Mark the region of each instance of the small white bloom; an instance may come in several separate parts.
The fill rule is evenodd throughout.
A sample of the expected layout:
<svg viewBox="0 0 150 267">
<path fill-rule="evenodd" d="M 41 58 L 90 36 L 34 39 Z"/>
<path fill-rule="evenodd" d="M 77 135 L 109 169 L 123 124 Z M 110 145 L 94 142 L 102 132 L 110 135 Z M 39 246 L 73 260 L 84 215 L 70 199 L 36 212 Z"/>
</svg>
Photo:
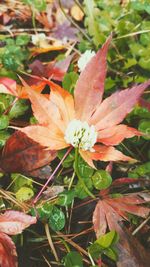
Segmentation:
<svg viewBox="0 0 150 267">
<path fill-rule="evenodd" d="M 94 126 L 89 126 L 87 122 L 82 122 L 79 120 L 73 119 L 75 120 L 70 121 L 70 123 L 69 123 L 65 133 L 65 141 L 69 144 L 70 144 L 74 147 L 78 147 L 84 150 L 88 150 L 93 151 L 92 149 L 97 139 L 97 133 Z"/>
<path fill-rule="evenodd" d="M 95 54 L 95 52 L 90 50 L 87 50 L 86 52 L 82 54 L 78 61 L 78 65 L 80 73 L 84 68 L 85 68 L 87 64 Z"/>
<path fill-rule="evenodd" d="M 44 47 L 48 46 L 48 41 L 47 43 L 46 35 L 44 33 L 40 33 L 38 34 L 32 35 L 32 43 L 36 46 L 43 48 L 46 48 Z"/>
</svg>

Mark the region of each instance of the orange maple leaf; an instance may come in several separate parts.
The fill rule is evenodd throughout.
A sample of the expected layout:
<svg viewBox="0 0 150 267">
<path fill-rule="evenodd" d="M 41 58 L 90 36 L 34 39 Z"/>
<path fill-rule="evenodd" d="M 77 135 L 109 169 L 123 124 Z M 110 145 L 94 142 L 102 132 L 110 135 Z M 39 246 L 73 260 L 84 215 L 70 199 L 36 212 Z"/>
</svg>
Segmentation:
<svg viewBox="0 0 150 267">
<path fill-rule="evenodd" d="M 18 98 L 24 98 L 24 99 L 28 98 L 28 93 L 26 92 L 26 88 L 23 86 L 19 85 L 12 79 L 4 77 L 5 78 L 0 78 L 0 93 L 10 94 Z M 32 85 L 31 88 L 32 89 L 39 93 L 43 90 L 45 86 L 45 82 L 38 79 L 41 81 L 38 81 L 36 85 Z"/>
<path fill-rule="evenodd" d="M 102 47 L 86 66 L 84 70 L 81 73 L 77 82 L 74 93 L 74 98 L 70 93 L 51 81 L 47 81 L 51 89 L 49 99 L 45 98 L 45 96 L 34 91 L 28 86 L 25 85 L 30 100 L 32 104 L 32 108 L 35 116 L 39 123 L 39 125 L 29 126 L 19 130 L 23 132 L 29 137 L 43 146 L 47 147 L 52 150 L 60 150 L 72 146 L 78 146 L 80 155 L 90 166 L 94 168 L 93 160 L 110 161 L 126 161 L 133 160 L 132 158 L 124 155 L 112 146 L 117 145 L 125 138 L 130 138 L 136 135 L 142 135 L 137 130 L 120 123 L 132 109 L 145 89 L 150 85 L 150 80 L 144 83 L 122 91 L 113 94 L 101 103 L 104 90 L 104 83 L 106 75 L 107 63 L 106 58 L 109 45 L 111 41 L 111 35 Z M 82 125 L 81 129 L 75 131 L 73 136 L 75 145 L 67 140 L 66 135 L 70 126 L 69 131 L 73 131 L 75 125 L 70 123 L 75 121 L 78 124 Z M 96 138 L 96 139 L 93 145 L 89 148 L 85 148 L 85 143 L 88 144 L 89 134 L 93 139 L 92 132 Z M 89 133 L 85 132 L 88 127 Z M 81 144 L 81 138 L 82 140 L 82 147 Z"/>
</svg>

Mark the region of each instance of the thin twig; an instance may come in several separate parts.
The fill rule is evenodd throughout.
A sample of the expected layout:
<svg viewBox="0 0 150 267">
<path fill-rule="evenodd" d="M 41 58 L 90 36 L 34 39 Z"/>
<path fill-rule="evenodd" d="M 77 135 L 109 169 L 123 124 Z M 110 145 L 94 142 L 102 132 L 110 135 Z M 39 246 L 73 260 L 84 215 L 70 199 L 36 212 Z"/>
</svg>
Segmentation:
<svg viewBox="0 0 150 267">
<path fill-rule="evenodd" d="M 2 27 L 4 28 L 0 29 L 0 32 L 11 32 L 9 31 L 14 32 L 18 32 L 22 33 L 25 32 L 35 32 L 35 29 L 33 28 L 28 28 L 22 29 L 24 28 L 14 29 L 10 29 L 7 27 Z M 36 31 L 39 32 L 50 32 L 48 33 L 53 32 L 48 29 L 40 28 L 36 28 Z"/>
<path fill-rule="evenodd" d="M 56 251 L 51 237 L 48 224 L 46 222 L 45 226 L 45 230 L 46 234 L 49 244 L 54 256 L 56 261 L 59 262 L 59 259 Z"/>
<path fill-rule="evenodd" d="M 68 155 L 72 149 L 72 147 L 70 147 L 67 151 L 64 156 L 59 163 L 53 172 L 50 176 L 45 184 L 37 195 L 33 201 L 33 204 L 37 204 L 36 203 L 47 186 L 54 176 L 55 174 L 58 170 L 62 163 Z"/>
<path fill-rule="evenodd" d="M 42 256 L 49 267 L 52 267 L 50 263 L 48 261 L 44 255 L 42 255 Z"/>
<path fill-rule="evenodd" d="M 10 193 L 10 192 L 5 191 L 1 189 L 0 190 L 0 194 L 8 200 L 10 201 L 21 208 L 24 212 L 25 211 L 29 208 L 28 207 L 27 205 L 16 200 Z"/>
<path fill-rule="evenodd" d="M 83 254 L 88 257 L 88 254 L 86 250 L 85 250 L 73 241 L 68 238 L 60 232 L 57 232 L 58 236 L 59 236 L 64 239 L 64 240 L 70 244 L 79 251 Z"/>
<path fill-rule="evenodd" d="M 114 40 L 122 39 L 123 38 L 130 37 L 141 34 L 150 32 L 150 30 L 142 30 L 140 31 L 139 31 L 131 33 L 117 37 L 118 38 L 114 38 Z"/>
<path fill-rule="evenodd" d="M 144 220 L 133 232 L 132 235 L 134 235 L 140 230 L 141 230 L 142 227 L 150 220 L 150 216 Z"/>
<path fill-rule="evenodd" d="M 76 5 L 78 5 L 78 6 L 82 11 L 84 14 L 84 10 L 83 7 L 78 0 L 74 0 L 74 3 L 75 1 Z"/>
</svg>

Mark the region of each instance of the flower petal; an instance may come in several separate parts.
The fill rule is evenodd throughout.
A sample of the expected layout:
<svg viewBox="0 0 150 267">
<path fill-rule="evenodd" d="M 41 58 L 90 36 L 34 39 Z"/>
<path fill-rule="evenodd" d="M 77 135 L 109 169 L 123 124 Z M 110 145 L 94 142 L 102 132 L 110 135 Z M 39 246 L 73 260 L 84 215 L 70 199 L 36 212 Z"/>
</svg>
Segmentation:
<svg viewBox="0 0 150 267">
<path fill-rule="evenodd" d="M 102 47 L 97 53 L 88 63 L 85 68 L 81 73 L 78 80 L 76 85 L 74 95 L 75 93 L 75 102 L 76 118 L 84 121 L 85 120 L 89 119 L 95 110 L 96 108 L 101 102 L 104 90 L 104 85 L 106 74 L 106 59 L 108 48 L 112 38 L 111 34 Z"/>
<path fill-rule="evenodd" d="M 126 156 L 121 152 L 117 150 L 114 147 L 110 146 L 96 145 L 93 147 L 95 150 L 95 152 L 89 152 L 91 157 L 91 159 L 95 160 L 108 161 L 136 161 L 133 158 Z"/>
<path fill-rule="evenodd" d="M 70 93 L 65 90 L 58 85 L 53 82 L 49 81 L 48 82 L 49 86 L 50 84 L 51 91 L 50 95 L 50 99 L 57 107 L 58 108 L 61 115 L 61 117 L 66 127 L 70 121 L 71 120 L 73 120 L 75 116 L 74 102 L 73 97 Z"/>
<path fill-rule="evenodd" d="M 136 135 L 140 136 L 142 134 L 139 131 L 131 127 L 125 126 L 127 125 L 121 125 L 121 124 L 102 130 L 101 129 L 98 133 L 98 139 L 97 141 L 109 146 L 113 145 L 117 145 L 121 142 L 126 138 L 130 138 Z"/>
<path fill-rule="evenodd" d="M 65 141 L 64 138 L 64 134 L 60 132 L 58 128 L 53 126 L 52 127 L 48 126 L 46 127 L 38 125 L 34 125 L 32 126 L 28 126 L 24 128 L 19 128 L 20 131 L 24 133 L 30 138 L 34 140 L 34 141 L 38 143 L 42 146 L 46 147 L 52 150 L 57 150 L 65 148 L 69 146 Z"/>
<path fill-rule="evenodd" d="M 111 127 L 120 123 L 131 110 L 132 110 L 138 99 L 143 92 L 150 84 L 150 80 L 148 80 L 148 81 L 142 84 L 132 87 L 131 89 L 127 89 L 120 92 L 117 92 L 112 95 L 103 101 L 99 108 L 98 107 L 95 113 L 94 113 L 92 117 L 89 121 L 89 124 L 91 124 L 95 125 L 97 131 L 110 127 Z"/>
</svg>

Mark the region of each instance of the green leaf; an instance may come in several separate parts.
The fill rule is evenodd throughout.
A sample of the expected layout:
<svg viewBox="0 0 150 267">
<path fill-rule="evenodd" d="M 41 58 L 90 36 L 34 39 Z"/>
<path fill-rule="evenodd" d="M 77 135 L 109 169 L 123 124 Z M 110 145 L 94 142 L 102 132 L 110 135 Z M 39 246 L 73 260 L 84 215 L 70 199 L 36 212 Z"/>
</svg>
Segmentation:
<svg viewBox="0 0 150 267">
<path fill-rule="evenodd" d="M 116 231 L 113 230 L 108 233 L 100 237 L 95 241 L 97 243 L 95 244 L 99 244 L 102 248 L 109 248 L 109 247 L 117 242 L 118 242 L 118 233 L 117 235 Z"/>
<path fill-rule="evenodd" d="M 150 162 L 146 162 L 146 163 L 140 165 L 133 169 L 129 171 L 128 176 L 128 177 L 139 178 L 137 177 L 142 177 L 149 178 L 150 172 Z"/>
<path fill-rule="evenodd" d="M 24 113 L 28 110 L 29 106 L 27 105 L 27 101 L 23 99 L 18 100 L 15 104 L 14 104 L 9 113 L 9 118 L 11 119 L 18 118 L 20 116 L 24 115 Z"/>
<path fill-rule="evenodd" d="M 85 191 L 83 187 L 83 184 L 79 181 L 78 181 L 75 187 L 76 198 L 77 196 L 78 198 L 83 199 L 87 197 L 88 195 Z M 90 177 L 89 179 L 87 178 L 85 179 L 83 179 L 86 186 L 91 192 L 93 188 L 93 185 Z"/>
<path fill-rule="evenodd" d="M 10 108 L 8 107 L 12 104 L 14 97 L 13 96 L 1 93 L 0 96 L 0 114 L 4 113 L 5 112 L 7 108 Z"/>
<path fill-rule="evenodd" d="M 9 38 L 5 39 L 7 46 L 11 45 L 9 46 L 15 46 L 15 40 L 12 38 Z"/>
<path fill-rule="evenodd" d="M 28 35 L 22 34 L 24 35 L 18 35 L 16 39 L 16 45 L 23 46 L 23 45 L 27 45 L 28 44 L 30 40 L 30 36 Z"/>
<path fill-rule="evenodd" d="M 0 73 L 0 77 L 6 77 L 16 80 L 17 78 L 17 76 L 13 71 L 5 69 L 4 67 L 1 67 Z"/>
<path fill-rule="evenodd" d="M 108 247 L 107 251 L 104 252 L 105 255 L 114 261 L 117 261 L 118 259 L 118 255 L 115 249 L 109 248 Z"/>
<path fill-rule="evenodd" d="M 124 66 L 124 69 L 127 69 L 137 64 L 137 60 L 134 58 L 128 58 Z"/>
<path fill-rule="evenodd" d="M 72 94 L 73 94 L 75 85 L 78 79 L 79 75 L 75 72 L 68 72 L 70 73 L 66 73 L 63 79 L 62 86 L 63 84 L 63 88 L 64 88 Z"/>
<path fill-rule="evenodd" d="M 104 34 L 103 33 L 100 29 L 99 25 L 98 16 L 100 17 L 100 11 L 96 8 L 96 4 L 95 1 L 91 0 L 84 0 L 84 4 L 85 8 L 84 7 L 85 15 L 86 13 L 84 24 L 85 22 L 85 26 L 87 26 L 90 36 L 92 36 L 93 40 L 93 41 L 96 46 L 97 47 L 104 42 L 105 38 Z"/>
<path fill-rule="evenodd" d="M 30 118 L 30 124 L 34 124 L 32 125 L 37 124 L 38 124 L 38 120 L 33 116 L 31 117 Z"/>
<path fill-rule="evenodd" d="M 22 202 L 30 200 L 34 195 L 34 193 L 32 189 L 28 187 L 25 187 L 25 186 L 21 188 L 16 192 L 16 196 L 17 200 L 21 201 Z"/>
<path fill-rule="evenodd" d="M 144 50 L 145 52 L 145 46 L 144 48 L 141 44 L 137 43 L 132 43 L 128 46 L 130 46 L 130 49 L 133 56 L 143 56 Z"/>
<path fill-rule="evenodd" d="M 78 45 L 78 49 L 79 49 L 81 53 L 83 53 L 87 50 L 92 50 L 92 46 L 91 43 L 90 43 L 86 40 L 82 40 Z"/>
<path fill-rule="evenodd" d="M 63 212 L 55 206 L 53 206 L 53 209 L 50 217 L 48 222 L 49 224 L 49 225 L 53 231 L 59 231 L 63 229 L 65 225 L 65 216 Z"/>
<path fill-rule="evenodd" d="M 140 36 L 140 40 L 141 44 L 147 46 L 150 42 L 150 33 L 144 33 L 146 34 L 141 34 Z"/>
<path fill-rule="evenodd" d="M 103 250 L 100 246 L 100 245 L 94 242 L 92 245 L 90 245 L 89 249 L 88 247 L 89 253 L 92 257 L 94 259 L 99 259 L 100 258 L 102 253 L 103 253 Z"/>
<path fill-rule="evenodd" d="M 111 77 L 108 77 L 105 82 L 105 90 L 108 90 L 112 88 L 113 86 L 114 88 L 115 82 L 112 78 L 111 80 Z"/>
<path fill-rule="evenodd" d="M 74 160 L 75 154 L 74 155 L 74 150 L 72 150 L 67 157 L 63 162 L 63 164 L 62 162 L 63 167 L 67 168 L 71 166 L 72 166 Z M 58 158 L 61 160 L 65 154 L 67 150 L 65 149 L 58 151 Z"/>
<path fill-rule="evenodd" d="M 46 0 L 23 0 L 23 2 L 34 7 L 35 8 L 39 11 L 41 11 L 39 12 L 45 11 L 46 7 Z"/>
<path fill-rule="evenodd" d="M 148 57 L 144 57 L 140 58 L 140 59 L 138 63 L 143 69 L 150 70 L 150 58 Z"/>
<path fill-rule="evenodd" d="M 128 116 L 128 117 L 137 116 L 140 118 L 147 119 L 145 118 L 150 119 L 150 113 L 147 108 L 142 107 L 138 106 L 136 106 L 133 110 Z"/>
<path fill-rule="evenodd" d="M 4 115 L 0 116 L 0 130 L 3 130 L 7 128 L 9 124 L 9 117 L 7 115 Z"/>
<path fill-rule="evenodd" d="M 93 184 L 95 188 L 99 190 L 108 188 L 111 184 L 112 182 L 112 178 L 108 172 L 103 170 L 99 170 L 97 171 L 96 171 L 94 175 L 92 177 Z"/>
<path fill-rule="evenodd" d="M 11 52 L 9 53 L 4 53 L 2 60 L 2 62 L 4 66 L 6 69 L 16 71 L 21 64 L 20 60 L 16 58 L 15 54 L 14 56 Z"/>
<path fill-rule="evenodd" d="M 79 157 L 78 162 L 78 169 L 81 176 L 85 179 L 88 178 L 89 180 L 92 175 L 93 175 L 94 169 L 89 166 L 81 157 Z"/>
<path fill-rule="evenodd" d="M 77 252 L 73 251 L 72 251 L 70 252 L 66 255 L 66 256 L 64 260 L 64 266 L 67 267 L 83 267 L 83 263 L 81 255 Z"/>
<path fill-rule="evenodd" d="M 75 196 L 75 191 L 71 190 L 69 191 L 65 190 L 67 191 L 63 191 L 63 192 L 59 194 L 57 204 L 61 206 L 67 206 L 71 204 Z"/>
<path fill-rule="evenodd" d="M 38 215 L 40 219 L 40 220 L 44 221 L 50 218 L 51 214 L 52 214 L 53 206 L 54 205 L 52 205 L 47 202 L 48 203 L 44 203 L 44 205 L 41 205 L 43 206 L 37 208 Z"/>
<path fill-rule="evenodd" d="M 13 191 L 16 192 L 21 188 L 25 186 L 26 187 L 34 188 L 33 187 L 32 182 L 33 184 L 33 182 L 31 178 L 27 178 L 27 177 L 21 174 L 15 173 L 11 174 L 11 175 L 13 187 Z"/>
<path fill-rule="evenodd" d="M 98 259 L 103 254 L 107 255 L 111 259 L 116 261 L 117 259 L 117 254 L 115 250 L 114 245 L 118 242 L 119 238 L 118 234 L 114 231 L 111 231 L 106 234 L 100 237 L 88 248 L 89 252 L 93 259 Z"/>
<path fill-rule="evenodd" d="M 10 135 L 7 131 L 3 130 L 5 131 L 0 131 L 0 148 L 4 146 L 5 144 L 5 143 L 10 136 Z"/>
<path fill-rule="evenodd" d="M 138 130 L 142 132 L 143 133 L 145 134 L 142 136 L 142 137 L 147 140 L 150 140 L 150 120 L 142 120 L 139 125 L 138 128 Z"/>
</svg>

